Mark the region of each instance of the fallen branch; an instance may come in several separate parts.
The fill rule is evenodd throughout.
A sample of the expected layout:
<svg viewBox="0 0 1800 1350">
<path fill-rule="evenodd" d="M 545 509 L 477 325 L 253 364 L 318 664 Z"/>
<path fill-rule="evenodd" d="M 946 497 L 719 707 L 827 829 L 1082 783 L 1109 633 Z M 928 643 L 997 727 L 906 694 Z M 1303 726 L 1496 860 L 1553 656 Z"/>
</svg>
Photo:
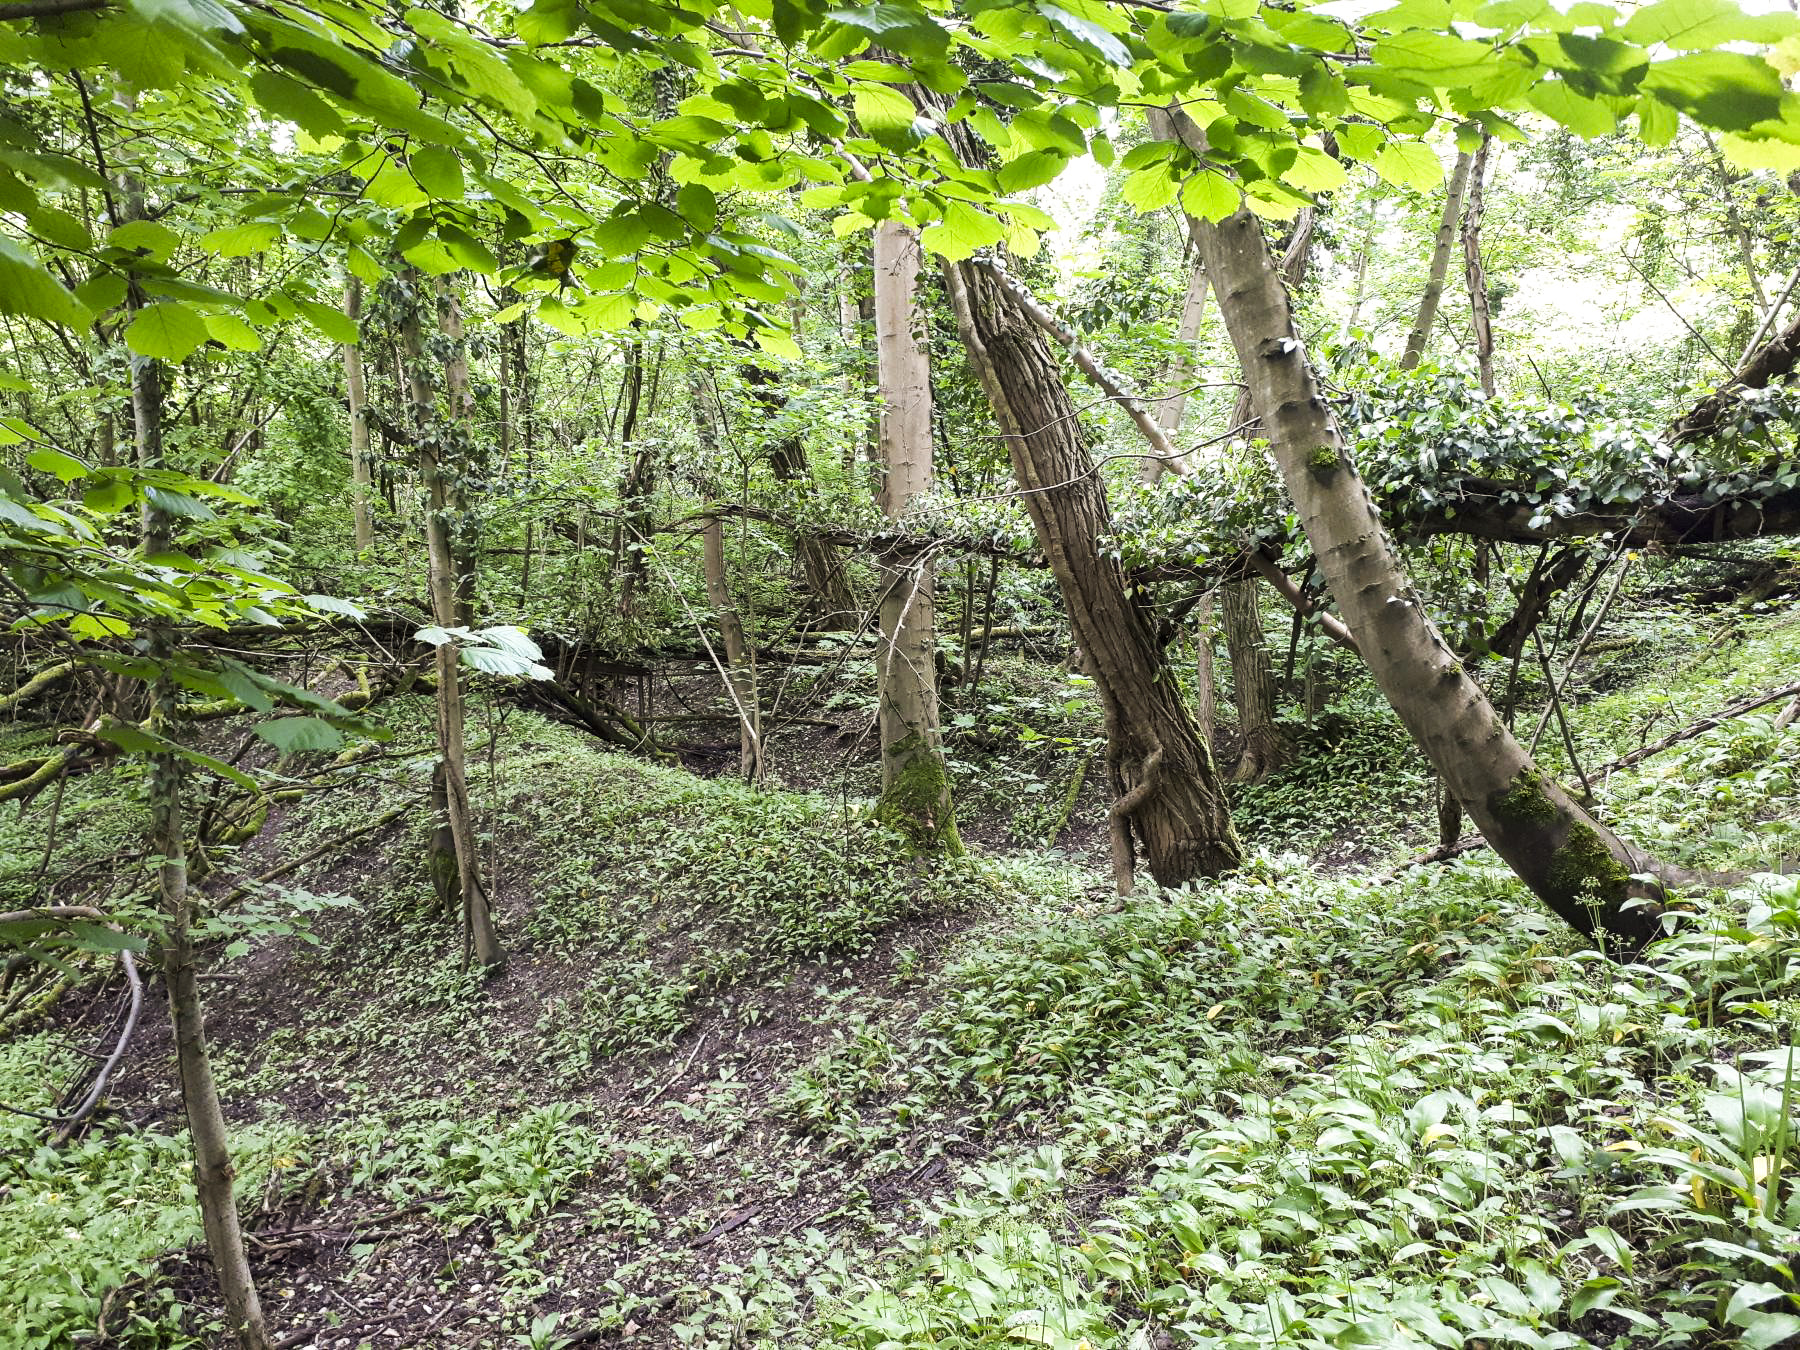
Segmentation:
<svg viewBox="0 0 1800 1350">
<path fill-rule="evenodd" d="M 111 1053 L 101 1065 L 80 1104 L 67 1116 L 52 1138 L 53 1145 L 60 1145 L 69 1139 L 77 1126 L 95 1109 L 102 1098 L 113 1074 L 124 1055 L 137 1024 L 143 1003 L 144 989 L 132 952 L 122 949 L 118 956 L 128 984 L 129 1004 L 124 1024 Z"/>
<path fill-rule="evenodd" d="M 77 667 L 76 661 L 68 660 L 45 667 L 33 674 L 26 682 L 10 693 L 0 696 L 0 713 L 9 712 L 27 701 L 38 693 L 73 673 Z"/>
<path fill-rule="evenodd" d="M 1599 768 L 1595 775 L 1604 775 L 1639 763 L 1683 741 L 1695 738 L 1737 717 L 1783 699 L 1800 698 L 1800 682 L 1747 698 L 1730 705 L 1656 741 L 1631 752 Z"/>
<path fill-rule="evenodd" d="M 317 847 L 291 860 L 239 884 L 217 903 L 220 908 L 245 896 L 256 886 L 282 877 L 344 844 L 373 832 L 393 822 L 419 802 L 419 798 L 414 796 L 372 822 L 346 834 L 335 835 Z"/>
</svg>

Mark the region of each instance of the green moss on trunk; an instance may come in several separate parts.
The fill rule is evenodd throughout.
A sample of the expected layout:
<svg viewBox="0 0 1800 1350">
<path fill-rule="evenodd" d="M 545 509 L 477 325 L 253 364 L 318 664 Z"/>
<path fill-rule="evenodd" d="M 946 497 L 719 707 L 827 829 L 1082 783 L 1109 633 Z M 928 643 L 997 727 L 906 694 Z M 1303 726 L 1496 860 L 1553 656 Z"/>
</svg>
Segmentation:
<svg viewBox="0 0 1800 1350">
<path fill-rule="evenodd" d="M 1554 824 L 1560 813 L 1555 803 L 1547 794 L 1542 776 L 1528 767 L 1515 776 L 1503 790 L 1490 795 L 1488 805 L 1491 812 L 1503 821 L 1543 827 Z"/>
<path fill-rule="evenodd" d="M 956 825 L 949 780 L 941 755 L 915 732 L 888 748 L 888 755 L 899 767 L 875 807 L 874 818 L 908 839 L 917 851 L 955 857 L 965 854 Z"/>
<path fill-rule="evenodd" d="M 1574 902 L 1599 902 L 1605 910 L 1612 910 L 1627 897 L 1631 877 L 1624 865 L 1615 857 L 1597 832 L 1585 824 L 1577 823 L 1571 827 L 1564 841 L 1554 852 L 1546 880 L 1556 892 Z"/>
</svg>

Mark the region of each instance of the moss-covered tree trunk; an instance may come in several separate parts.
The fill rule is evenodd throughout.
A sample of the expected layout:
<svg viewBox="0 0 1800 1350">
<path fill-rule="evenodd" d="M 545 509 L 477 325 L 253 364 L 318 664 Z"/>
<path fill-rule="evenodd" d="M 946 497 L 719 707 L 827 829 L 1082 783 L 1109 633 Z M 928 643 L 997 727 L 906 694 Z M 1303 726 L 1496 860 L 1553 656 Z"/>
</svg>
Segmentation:
<svg viewBox="0 0 1800 1350">
<path fill-rule="evenodd" d="M 878 713 L 883 785 L 877 816 L 910 837 L 923 851 L 962 852 L 941 744 L 935 658 L 934 564 L 929 554 L 890 546 L 879 554 L 881 639 L 877 654 Z M 917 298 L 920 252 L 917 233 L 889 220 L 876 226 L 874 250 L 878 384 L 881 398 L 879 442 L 884 474 L 879 502 L 890 521 L 902 519 L 915 499 L 932 491 L 933 477 L 929 356 L 921 342 Z"/>
<path fill-rule="evenodd" d="M 1657 885 L 1632 880 L 1653 865 L 1579 807 L 1538 769 L 1436 631 L 1394 552 L 1313 371 L 1291 313 L 1288 296 L 1255 215 L 1242 209 L 1216 225 L 1202 223 L 1198 238 L 1222 313 L 1275 458 L 1331 591 L 1376 681 L 1406 727 L 1498 855 L 1557 914 L 1616 953 L 1632 954 L 1661 932 Z M 1205 154 L 1205 135 L 1183 113 L 1173 112 L 1176 133 L 1197 154 Z"/>
<path fill-rule="evenodd" d="M 1103 701 L 1114 802 L 1109 815 L 1116 881 L 1121 891 L 1130 890 L 1138 846 L 1153 878 L 1166 886 L 1232 869 L 1242 858 L 1224 793 L 1207 746 L 1169 668 L 1151 616 L 1102 542 L 1113 531 L 1104 489 L 1081 436 L 1077 414 L 1045 336 L 991 269 L 976 264 L 945 264 L 944 273 L 965 345 L 994 410 L 1028 514 L 1064 598 L 1074 635 Z"/>
</svg>

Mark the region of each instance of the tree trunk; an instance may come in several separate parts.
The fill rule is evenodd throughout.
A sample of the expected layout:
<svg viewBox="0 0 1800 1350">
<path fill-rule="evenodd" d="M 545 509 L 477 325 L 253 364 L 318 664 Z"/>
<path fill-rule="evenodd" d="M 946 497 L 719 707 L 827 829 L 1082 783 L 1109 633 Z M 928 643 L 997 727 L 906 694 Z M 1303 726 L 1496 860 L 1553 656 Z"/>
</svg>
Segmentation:
<svg viewBox="0 0 1800 1350">
<path fill-rule="evenodd" d="M 445 373 L 448 425 L 459 433 L 455 442 L 463 451 L 438 460 L 446 507 L 453 574 L 455 623 L 465 626 L 473 625 L 476 604 L 478 539 L 475 516 L 468 505 L 467 482 L 474 466 L 475 409 L 459 299 L 448 275 L 438 280 L 438 312 L 440 332 L 446 342 Z"/>
<path fill-rule="evenodd" d="M 1481 385 L 1485 394 L 1492 399 L 1496 392 L 1494 372 L 1494 346 L 1485 270 L 1481 252 L 1480 234 L 1485 208 L 1484 180 L 1492 140 L 1491 135 L 1484 134 L 1469 173 L 1466 204 L 1461 229 L 1467 291 L 1470 299 L 1472 323 Z"/>
<path fill-rule="evenodd" d="M 1257 218 L 1242 208 L 1217 226 L 1202 222 L 1200 244 L 1232 342 L 1260 412 L 1270 447 L 1334 597 L 1376 681 L 1408 730 L 1495 851 L 1554 912 L 1616 954 L 1632 955 L 1661 933 L 1660 886 L 1633 880 L 1649 865 L 1540 772 L 1436 631 L 1399 562 L 1313 372 Z M 1170 110 L 1174 130 L 1197 155 L 1206 151 L 1205 134 L 1178 109 Z"/>
<path fill-rule="evenodd" d="M 1207 746 L 1166 665 L 1152 617 L 1129 585 L 1118 560 L 1100 547 L 1112 529 L 1103 486 L 1080 435 L 1076 412 L 1046 339 L 993 271 L 979 265 L 943 265 L 964 344 L 994 410 L 1027 511 L 1065 600 L 1074 634 L 1101 696 L 1107 726 L 1109 763 L 1116 800 L 1109 814 L 1116 882 L 1123 893 L 1132 887 L 1135 837 L 1154 880 L 1169 885 L 1230 870 L 1242 859 L 1225 796 Z"/>
<path fill-rule="evenodd" d="M 196 909 L 188 887 L 180 757 L 171 753 L 150 754 L 150 830 L 152 851 L 161 858 L 158 873 L 161 907 L 166 922 L 162 958 L 185 1115 L 189 1125 L 197 1197 L 208 1249 L 233 1333 L 244 1350 L 267 1350 L 269 1341 L 237 1214 L 227 1131 L 210 1063 L 192 934 Z M 160 468 L 162 453 L 163 382 L 160 362 L 133 356 L 132 400 L 138 456 L 141 467 Z M 153 729 L 167 738 L 176 733 L 177 691 L 167 677 L 157 677 L 151 687 Z M 170 519 L 160 510 L 147 504 L 144 519 L 144 547 L 147 554 L 168 549 L 171 542 Z M 169 631 L 158 626 L 150 634 L 151 657 L 162 662 L 175 654 Z"/>
<path fill-rule="evenodd" d="M 1178 439 L 1188 396 L 1187 388 L 1195 368 L 1195 350 L 1203 323 L 1209 283 L 1196 251 L 1191 264 L 1187 289 L 1177 331 L 1177 352 L 1167 371 L 1165 392 L 1156 409 L 1156 420 L 1172 442 Z M 1169 469 L 1168 462 L 1160 458 L 1146 458 L 1139 461 L 1139 471 L 1143 482 L 1155 484 Z"/>
<path fill-rule="evenodd" d="M 483 968 L 496 968 L 503 959 L 483 880 L 466 778 L 465 713 L 457 644 L 447 640 L 436 647 L 437 714 L 436 726 L 446 812 L 455 856 L 462 922 L 469 948 Z M 409 303 L 401 328 L 416 426 L 420 474 L 427 492 L 426 527 L 429 590 L 434 619 L 441 628 L 460 626 L 457 566 L 453 550 L 448 484 L 440 456 L 453 441 L 445 432 L 459 430 L 438 417 L 427 365 L 420 310 L 432 301 L 417 273 L 404 274 Z"/>
<path fill-rule="evenodd" d="M 1378 180 L 1371 169 L 1367 216 L 1353 269 L 1351 302 L 1338 336 L 1339 344 L 1347 342 L 1358 324 L 1367 292 L 1367 274 L 1375 244 L 1379 199 L 1375 194 Z"/>
<path fill-rule="evenodd" d="M 1216 591 L 1211 591 L 1202 597 L 1194 613 L 1196 653 L 1196 718 L 1199 732 L 1204 743 L 1211 747 L 1217 723 L 1212 614 Z"/>
<path fill-rule="evenodd" d="M 930 554 L 887 547 L 879 552 L 881 642 L 877 653 L 878 711 L 883 788 L 876 816 L 908 836 L 920 850 L 961 854 L 949 778 L 942 754 L 936 674 L 935 565 Z M 917 497 L 931 493 L 933 482 L 929 354 L 921 344 L 917 296 L 920 249 L 917 233 L 892 220 L 876 226 L 874 245 L 875 324 L 880 411 L 879 443 L 884 471 L 879 503 L 889 520 L 899 520 Z"/>
<path fill-rule="evenodd" d="M 708 514 L 703 523 L 703 568 L 708 599 L 720 628 L 725 662 L 727 691 L 733 701 L 740 728 L 740 775 L 748 782 L 758 786 L 764 781 L 765 773 L 756 678 L 744 632 L 742 622 L 728 587 L 722 521 L 717 514 Z"/>
<path fill-rule="evenodd" d="M 1223 620 L 1232 670 L 1233 695 L 1244 743 L 1232 776 L 1239 782 L 1261 782 L 1281 762 L 1284 746 L 1274 723 L 1275 688 L 1260 611 L 1256 580 L 1249 578 L 1224 584 L 1221 588 Z"/>
<path fill-rule="evenodd" d="M 1451 250 L 1456 238 L 1457 225 L 1469 176 L 1472 156 L 1467 152 L 1459 152 L 1449 183 L 1445 204 L 1437 233 L 1426 287 L 1400 363 L 1402 370 L 1413 370 L 1422 360 L 1443 292 Z"/>
<path fill-rule="evenodd" d="M 369 428 L 366 416 L 367 393 L 360 344 L 348 343 L 343 350 L 349 421 L 354 547 L 360 555 L 373 547 L 373 531 L 370 504 L 371 485 Z M 345 315 L 354 322 L 360 317 L 364 283 L 353 277 L 347 285 L 344 306 Z"/>
</svg>

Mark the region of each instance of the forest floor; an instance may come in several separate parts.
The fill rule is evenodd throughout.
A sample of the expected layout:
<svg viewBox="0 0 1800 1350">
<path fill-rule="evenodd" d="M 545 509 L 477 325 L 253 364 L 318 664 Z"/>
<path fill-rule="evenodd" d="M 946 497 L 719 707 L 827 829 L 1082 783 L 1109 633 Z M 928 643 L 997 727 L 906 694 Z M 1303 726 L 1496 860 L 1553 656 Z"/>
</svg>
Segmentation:
<svg viewBox="0 0 1800 1350">
<path fill-rule="evenodd" d="M 1800 1004 L 1800 888 L 1770 876 L 1800 854 L 1800 731 L 1767 706 L 1617 773 L 1598 766 L 1800 671 L 1800 613 L 1778 606 L 1638 613 L 1585 668 L 1569 737 L 1610 821 L 1658 856 L 1747 878 L 1693 902 L 1694 920 L 1644 967 L 1610 967 L 1539 910 L 1487 855 L 1394 870 L 1432 841 L 1431 790 L 1405 737 L 1370 690 L 1349 676 L 1311 722 L 1290 726 L 1296 759 L 1235 803 L 1252 861 L 1232 879 L 1112 902 L 1104 868 L 1098 719 L 1082 682 L 1020 657 L 945 708 L 969 859 L 915 864 L 860 813 L 872 767 L 853 736 L 868 690 L 838 691 L 852 736 L 809 725 L 775 739 L 779 791 L 631 757 L 500 700 L 481 702 L 469 729 L 508 964 L 485 983 L 464 970 L 455 926 L 431 908 L 422 807 L 357 834 L 424 792 L 431 715 L 423 699 L 383 706 L 396 739 L 278 810 L 256 840 L 211 857 L 213 895 L 310 853 L 316 860 L 257 886 L 212 950 L 204 991 L 257 1277 L 271 1324 L 288 1347 L 830 1344 L 861 1347 L 1130 1347 L 1293 1344 L 1779 1345 L 1800 1220 L 1771 1049 L 1790 1042 Z M 218 1317 L 199 1240 L 166 1022 L 153 997 L 103 1117 L 59 1152 L 23 1117 L 0 1118 L 0 1346 L 213 1344 Z M 0 1102 L 43 1110 L 118 1012 L 118 988 L 87 981 L 40 1024 L 0 1038 Z M 120 770 L 75 782 L 62 806 L 68 849 L 100 856 L 128 841 L 138 788 Z M 0 825 L 0 888 L 28 887 L 43 852 L 41 821 Z M 1560 774 L 1571 770 L 1553 727 L 1541 749 Z M 677 681 L 671 705 L 705 697 Z"/>
</svg>

